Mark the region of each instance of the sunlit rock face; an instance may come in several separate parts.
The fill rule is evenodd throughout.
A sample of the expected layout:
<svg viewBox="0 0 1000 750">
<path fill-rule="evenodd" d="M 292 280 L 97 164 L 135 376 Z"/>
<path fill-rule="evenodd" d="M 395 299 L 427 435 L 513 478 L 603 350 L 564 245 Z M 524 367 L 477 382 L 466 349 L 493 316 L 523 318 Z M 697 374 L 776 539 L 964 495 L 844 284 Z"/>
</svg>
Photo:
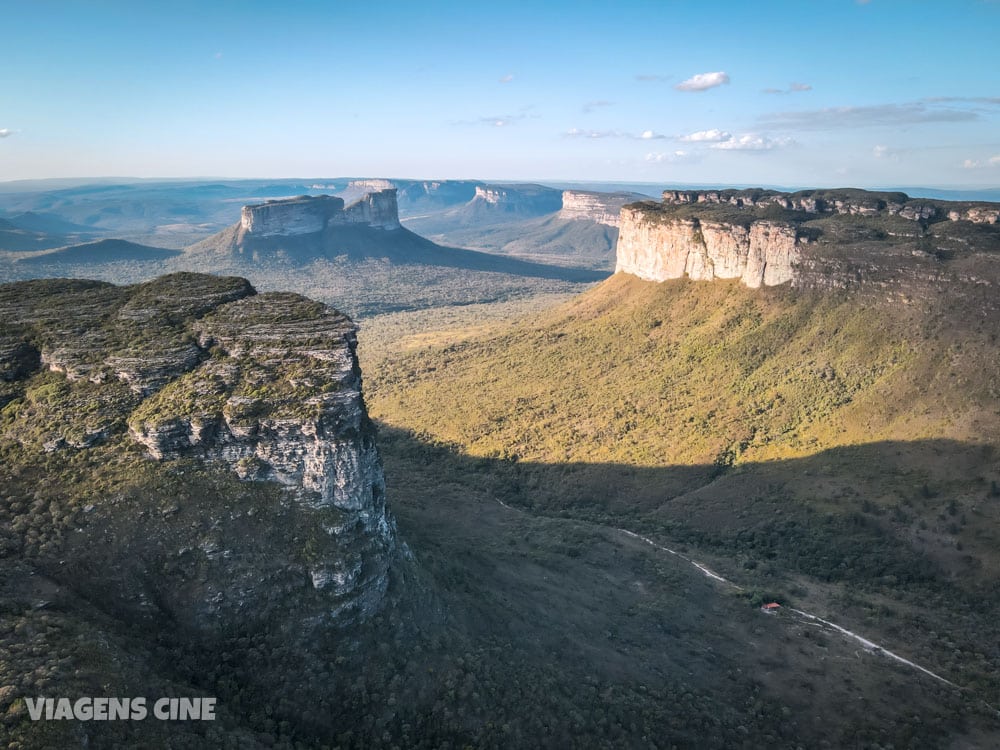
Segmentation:
<svg viewBox="0 0 1000 750">
<path fill-rule="evenodd" d="M 562 207 L 559 213 L 559 218 L 571 220 L 586 220 L 618 228 L 620 224 L 620 213 L 623 206 L 629 203 L 645 199 L 641 195 L 629 193 L 606 193 L 568 190 L 562 192 Z"/>
<path fill-rule="evenodd" d="M 668 190 L 663 192 L 663 205 L 727 205 L 739 208 L 765 208 L 773 206 L 788 210 L 811 214 L 829 214 L 871 216 L 887 215 L 900 217 L 917 222 L 946 218 L 952 221 L 966 221 L 978 224 L 1000 224 L 1000 206 L 982 202 L 958 202 L 912 198 L 901 192 L 876 192 L 852 189 L 834 190 L 814 190 L 786 193 L 770 190 L 754 189 L 750 190 Z"/>
<path fill-rule="evenodd" d="M 343 214 L 345 204 L 342 199 L 330 196 L 301 196 L 293 199 L 271 201 L 261 204 L 243 206 L 241 214 L 241 229 L 245 232 L 259 237 L 301 235 L 322 231 L 330 222 Z"/>
<path fill-rule="evenodd" d="M 697 221 L 697 219 L 651 220 L 643 209 L 624 208 L 621 213 L 621 224 L 618 244 L 616 269 L 648 280 L 657 281 L 687 277 L 696 280 L 739 279 L 749 287 L 771 286 L 794 281 L 802 244 L 793 226 L 769 221 L 757 221 L 748 226 Z"/>
<path fill-rule="evenodd" d="M 268 201 L 262 204 L 248 205 L 242 208 L 240 228 L 242 233 L 254 237 L 296 236 L 317 233 L 338 225 L 359 224 L 384 229 L 397 229 L 399 225 L 395 188 L 388 188 L 365 194 L 346 208 L 343 199 L 331 196 L 302 196 L 290 199 Z"/>
<path fill-rule="evenodd" d="M 998 308 L 995 296 L 1000 278 L 1000 228 L 996 225 L 1000 204 L 976 204 L 909 198 L 903 193 L 878 193 L 846 189 L 788 194 L 762 190 L 666 191 L 662 202 L 645 201 L 622 207 L 615 270 L 655 282 L 684 278 L 700 281 L 735 280 L 751 288 L 786 285 L 811 289 L 850 289 L 909 303 L 926 294 L 948 294 L 966 300 L 983 313 Z"/>
</svg>

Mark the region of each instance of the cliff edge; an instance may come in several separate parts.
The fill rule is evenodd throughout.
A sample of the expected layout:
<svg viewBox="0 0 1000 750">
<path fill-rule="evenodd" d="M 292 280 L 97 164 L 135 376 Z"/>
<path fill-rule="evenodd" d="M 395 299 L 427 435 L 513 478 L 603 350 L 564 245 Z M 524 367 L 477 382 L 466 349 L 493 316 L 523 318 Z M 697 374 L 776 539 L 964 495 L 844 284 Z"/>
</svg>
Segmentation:
<svg viewBox="0 0 1000 750">
<path fill-rule="evenodd" d="M 114 598 L 116 608 L 144 618 L 152 600 L 164 616 L 210 632 L 266 611 L 282 619 L 343 622 L 368 617 L 380 608 L 397 546 L 394 520 L 388 511 L 380 458 L 362 394 L 355 325 L 349 318 L 322 304 L 291 293 L 257 293 L 245 279 L 181 273 L 129 287 L 79 280 L 40 280 L 0 286 L 0 315 L 5 323 L 0 345 L 0 446 L 10 467 L 24 467 L 24 476 L 7 477 L 9 492 L 31 492 L 34 463 L 41 461 L 55 484 L 53 507 L 88 505 L 74 522 L 76 533 L 54 539 L 50 550 L 23 542 L 26 558 L 45 569 L 52 554 L 103 571 L 80 586 L 102 581 L 100 595 Z M 68 477 L 90 461 L 97 466 L 82 476 L 88 483 L 103 475 L 100 488 L 77 488 Z M 177 571 L 177 577 L 159 575 L 160 568 Z"/>
<path fill-rule="evenodd" d="M 685 277 L 697 280 L 736 279 L 750 288 L 787 284 L 803 288 L 873 290 L 908 300 L 931 288 L 990 298 L 1000 281 L 1000 205 L 912 199 L 901 193 L 876 193 L 858 190 L 805 191 L 794 193 L 745 189 L 741 191 L 666 191 L 663 203 L 641 202 L 622 207 L 616 269 L 653 282 Z"/>
</svg>

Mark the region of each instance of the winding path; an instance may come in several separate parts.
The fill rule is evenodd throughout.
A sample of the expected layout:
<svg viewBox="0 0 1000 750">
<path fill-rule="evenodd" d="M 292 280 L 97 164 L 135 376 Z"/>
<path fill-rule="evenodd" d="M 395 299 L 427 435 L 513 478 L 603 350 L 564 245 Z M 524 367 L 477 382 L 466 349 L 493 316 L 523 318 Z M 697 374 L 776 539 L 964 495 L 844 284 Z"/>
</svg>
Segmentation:
<svg viewBox="0 0 1000 750">
<path fill-rule="evenodd" d="M 953 688 L 964 690 L 962 687 L 926 668 L 897 654 L 866 638 L 835 623 L 808 612 L 788 606 L 787 609 L 802 619 L 826 628 L 861 644 L 867 652 L 879 654 L 925 674 Z M 660 551 L 665 552 L 684 561 L 697 569 L 705 576 L 736 591 L 745 591 L 745 588 L 725 578 L 701 563 L 675 550 L 660 544 L 649 538 L 627 529 L 613 526 L 615 531 L 645 543 Z M 532 515 L 519 508 L 514 507 L 494 497 L 497 503 L 506 509 L 526 515 Z"/>
</svg>

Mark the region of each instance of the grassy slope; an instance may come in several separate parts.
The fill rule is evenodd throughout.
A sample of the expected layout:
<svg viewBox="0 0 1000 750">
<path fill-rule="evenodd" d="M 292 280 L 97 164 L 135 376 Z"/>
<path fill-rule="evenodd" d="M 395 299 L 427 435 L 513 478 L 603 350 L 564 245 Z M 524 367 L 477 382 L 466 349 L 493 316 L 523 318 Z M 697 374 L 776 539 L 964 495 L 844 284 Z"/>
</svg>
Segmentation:
<svg viewBox="0 0 1000 750">
<path fill-rule="evenodd" d="M 892 645 L 973 690 L 978 697 L 995 701 L 1000 657 L 993 624 L 1000 613 L 995 587 L 1000 541 L 998 362 L 995 327 L 964 310 L 946 313 L 946 301 L 928 300 L 920 309 L 780 289 L 748 290 L 734 283 L 644 282 L 620 275 L 531 323 L 394 355 L 373 340 L 362 354 L 371 413 L 389 427 L 407 430 L 427 442 L 450 446 L 453 456 L 481 457 L 487 467 L 436 465 L 437 476 L 470 475 L 464 482 L 497 482 L 496 495 L 534 515 L 629 526 L 667 543 L 686 544 L 743 585 L 773 593 Z M 395 459 L 391 444 L 386 450 L 388 467 Z M 805 678 L 814 691 L 824 680 Z"/>
<path fill-rule="evenodd" d="M 996 443 L 1000 438 L 1000 379 L 995 330 L 988 321 L 961 320 L 940 310 L 861 303 L 852 298 L 775 289 L 750 291 L 733 282 L 652 284 L 621 274 L 532 324 L 402 359 L 388 357 L 371 383 L 374 409 L 392 424 L 397 416 L 443 440 L 458 443 L 476 455 L 516 455 L 537 460 L 614 461 L 643 466 L 762 460 L 810 455 L 819 449 L 874 441 L 940 438 Z"/>
</svg>

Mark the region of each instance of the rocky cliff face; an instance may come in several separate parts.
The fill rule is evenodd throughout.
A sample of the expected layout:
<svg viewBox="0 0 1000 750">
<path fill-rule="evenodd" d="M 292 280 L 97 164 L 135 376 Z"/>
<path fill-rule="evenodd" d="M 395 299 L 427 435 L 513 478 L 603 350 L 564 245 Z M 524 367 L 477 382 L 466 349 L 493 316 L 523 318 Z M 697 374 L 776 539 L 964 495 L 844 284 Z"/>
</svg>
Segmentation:
<svg viewBox="0 0 1000 750">
<path fill-rule="evenodd" d="M 613 227 L 620 227 L 620 211 L 624 205 L 638 201 L 645 200 L 644 196 L 632 193 L 604 193 L 568 190 L 562 192 L 562 207 L 559 213 L 559 218 L 571 220 L 587 220 Z"/>
<path fill-rule="evenodd" d="M 642 209 L 626 208 L 621 211 L 621 227 L 618 244 L 616 269 L 651 281 L 661 281 L 687 276 L 694 280 L 737 279 L 749 287 L 783 284 L 795 280 L 795 269 L 801 256 L 804 239 L 798 235 L 794 226 L 768 221 L 753 222 L 750 226 L 684 219 L 662 223 L 648 221 Z"/>
<path fill-rule="evenodd" d="M 228 542 L 212 541 L 206 554 L 217 572 L 200 587 L 184 586 L 186 618 L 208 627 L 226 606 L 231 617 L 247 607 L 264 608 L 271 592 L 259 582 L 269 574 L 280 578 L 283 592 L 308 587 L 310 615 L 344 621 L 376 612 L 386 590 L 397 545 L 394 521 L 388 512 L 381 463 L 361 391 L 361 375 L 356 355 L 356 327 L 348 318 L 324 305 L 290 293 L 257 294 L 244 279 L 177 274 L 134 287 L 118 287 L 97 282 L 42 281 L 0 286 L 0 310 L 6 325 L 0 345 L 0 370 L 8 400 L 25 403 L 24 424 L 39 421 L 38 449 L 57 453 L 135 441 L 157 462 L 198 460 L 249 481 L 279 482 L 304 519 L 293 546 L 276 548 L 271 529 L 259 527 L 241 539 L 230 529 Z M 52 376 L 46 372 L 61 373 L 68 385 L 47 386 L 66 396 L 67 413 L 55 420 L 32 390 Z M 197 518 L 195 524 L 223 530 L 233 522 L 229 514 L 218 518 Z M 191 548 L 184 529 L 160 544 Z M 182 596 L 174 590 L 158 594 L 164 600 Z M 248 566 L 249 553 L 260 560 Z"/>
<path fill-rule="evenodd" d="M 979 224 L 1000 224 L 1000 206 L 986 203 L 955 202 L 927 199 L 912 199 L 902 192 L 875 192 L 851 189 L 835 190 L 811 190 L 789 193 L 767 190 L 668 190 L 663 193 L 664 205 L 727 205 L 745 209 L 776 207 L 787 210 L 812 214 L 829 214 L 871 216 L 885 215 L 898 216 L 914 221 L 924 221 L 947 218 L 952 221 L 967 221 Z"/>
<path fill-rule="evenodd" d="M 346 224 L 360 224 L 382 229 L 395 229 L 399 227 L 395 188 L 389 188 L 364 194 L 361 198 L 345 208 L 344 199 L 330 196 L 302 196 L 290 199 L 268 201 L 264 204 L 250 205 L 242 207 L 240 229 L 243 234 L 258 237 L 293 236 L 322 232 L 328 228 Z"/>
<path fill-rule="evenodd" d="M 622 208 L 616 270 L 654 281 L 688 277 L 695 280 L 737 279 L 749 287 L 782 285 L 827 289 L 855 288 L 908 300 L 931 291 L 975 296 L 991 309 L 997 305 L 989 300 L 1000 282 L 1000 227 L 992 221 L 998 206 L 953 204 L 941 201 L 912 201 L 902 194 L 868 193 L 864 191 L 815 191 L 811 194 L 786 194 L 769 191 L 667 191 L 664 203 L 637 203 Z"/>
<path fill-rule="evenodd" d="M 537 185 L 478 185 L 475 189 L 475 194 L 469 206 L 479 207 L 498 214 L 505 213 L 527 216 L 534 216 L 559 211 L 562 206 L 562 195 L 560 191 Z"/>
<path fill-rule="evenodd" d="M 288 199 L 273 200 L 243 207 L 240 222 L 187 248 L 185 252 L 195 256 L 207 254 L 232 256 L 239 259 L 257 261 L 278 258 L 296 261 L 306 261 L 331 254 L 335 255 L 387 242 L 391 244 L 396 232 L 401 231 L 395 188 L 367 193 L 357 201 L 345 206 L 343 198 L 329 196 L 304 196 Z"/>
<path fill-rule="evenodd" d="M 331 222 L 342 216 L 344 209 L 343 199 L 325 196 L 301 196 L 293 199 L 268 201 L 264 204 L 248 205 L 242 208 L 240 226 L 243 232 L 261 237 L 280 235 L 300 235 L 322 231 Z"/>
</svg>

